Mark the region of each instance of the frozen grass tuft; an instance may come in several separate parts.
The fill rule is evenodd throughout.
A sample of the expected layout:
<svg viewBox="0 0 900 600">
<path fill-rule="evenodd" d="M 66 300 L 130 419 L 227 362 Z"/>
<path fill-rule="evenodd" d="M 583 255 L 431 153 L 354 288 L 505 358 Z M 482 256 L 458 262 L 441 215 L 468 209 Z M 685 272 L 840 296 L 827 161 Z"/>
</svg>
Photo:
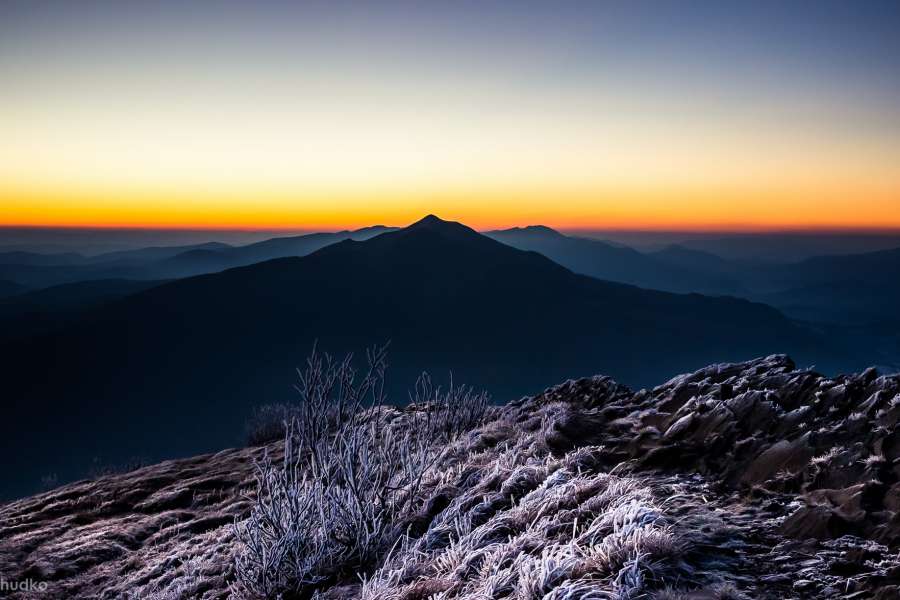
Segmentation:
<svg viewBox="0 0 900 600">
<path fill-rule="evenodd" d="M 370 571 L 406 534 L 404 523 L 423 507 L 425 498 L 421 490 L 425 476 L 440 458 L 443 446 L 481 421 L 487 406 L 487 394 L 476 394 L 469 388 L 452 386 L 445 392 L 432 386 L 430 378 L 423 374 L 416 387 L 417 404 L 403 414 L 386 404 L 384 393 L 386 355 L 384 347 L 368 351 L 368 372 L 359 380 L 350 356 L 339 362 L 313 351 L 304 370 L 300 371 L 300 402 L 286 430 L 283 460 L 277 462 L 267 455 L 257 466 L 257 496 L 249 518 L 235 524 L 234 531 L 243 546 L 235 561 L 235 592 L 250 597 L 271 597 L 313 590 L 328 582 Z"/>
<path fill-rule="evenodd" d="M 602 473 L 584 473 L 577 467 L 584 451 L 574 451 L 562 457 L 528 457 L 525 466 L 499 456 L 491 469 L 485 469 L 479 483 L 457 497 L 407 553 L 393 558 L 367 580 L 362 599 L 388 598 L 412 588 L 424 577 L 443 581 L 447 588 L 433 598 L 443 600 L 510 598 L 525 600 L 599 599 L 604 600 L 640 598 L 662 582 L 674 579 L 690 583 L 694 574 L 681 560 L 683 544 L 654 501 L 648 486 L 641 480 Z M 504 501 L 502 489 L 521 488 L 523 479 L 528 480 L 527 492 Z M 426 574 L 409 580 L 399 576 L 399 564 L 406 572 Z M 446 532 L 434 537 L 450 541 L 443 545 L 433 543 L 428 535 L 440 531 Z M 486 507 L 496 510 L 485 520 Z"/>
</svg>

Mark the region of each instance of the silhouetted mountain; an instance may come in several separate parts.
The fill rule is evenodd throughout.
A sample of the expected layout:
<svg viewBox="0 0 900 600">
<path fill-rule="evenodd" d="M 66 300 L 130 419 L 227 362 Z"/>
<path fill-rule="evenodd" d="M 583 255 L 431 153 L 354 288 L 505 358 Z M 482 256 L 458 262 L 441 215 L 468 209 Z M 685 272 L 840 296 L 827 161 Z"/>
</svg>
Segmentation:
<svg viewBox="0 0 900 600">
<path fill-rule="evenodd" d="M 775 269 L 776 273 L 781 272 L 787 280 L 797 283 L 807 284 L 856 279 L 875 281 L 884 280 L 897 283 L 896 275 L 900 274 L 900 248 L 858 254 L 817 256 L 783 268 Z"/>
<path fill-rule="evenodd" d="M 170 278 L 179 278 L 220 271 L 231 267 L 238 266 L 232 256 L 226 251 L 222 251 L 202 249 L 193 249 L 179 254 L 153 264 L 153 270 Z"/>
<path fill-rule="evenodd" d="M 739 265 L 711 253 L 693 249 L 674 244 L 657 251 L 649 253 L 646 255 L 667 264 L 703 273 L 719 275 L 723 274 L 734 278 Z"/>
<path fill-rule="evenodd" d="M 332 233 L 317 233 L 295 236 L 269 239 L 244 246 L 219 248 L 196 248 L 171 256 L 165 261 L 153 266 L 159 273 L 175 278 L 220 271 L 229 268 L 244 266 L 277 258 L 305 256 L 326 246 L 345 240 L 362 241 L 394 229 L 381 226 L 374 226 L 352 231 L 343 231 Z"/>
<path fill-rule="evenodd" d="M 151 247 L 142 249 L 111 252 L 88 258 L 76 254 L 64 255 L 60 254 L 44 255 L 17 252 L 7 253 L 9 262 L 4 262 L 0 254 L 0 279 L 12 281 L 33 289 L 83 281 L 110 279 L 150 280 L 172 279 L 213 272 L 281 257 L 306 255 L 325 246 L 347 239 L 364 240 L 389 230 L 381 225 L 353 231 L 322 233 L 271 239 L 245 246 L 233 246 L 214 242 L 184 246 Z"/>
<path fill-rule="evenodd" d="M 391 339 L 391 394 L 402 399 L 408 385 L 422 369 L 489 389 L 500 402 L 569 377 L 605 372 L 639 386 L 714 360 L 735 360 L 786 350 L 825 369 L 844 365 L 825 342 L 767 306 L 742 300 L 650 291 L 578 275 L 536 253 L 517 250 L 466 228 L 431 216 L 409 227 L 364 241 L 344 240 L 301 258 L 285 258 L 168 283 L 123 299 L 94 312 L 64 331 L 0 347 L 9 422 L 28 424 L 4 438 L 0 452 L 7 464 L 4 494 L 23 489 L 32 474 L 55 470 L 63 479 L 79 471 L 90 457 L 183 455 L 233 444 L 252 405 L 292 399 L 294 368 L 318 338 L 320 347 L 340 352 Z M 23 447 L 23 438 L 45 440 L 26 455 L 11 450 Z"/>
<path fill-rule="evenodd" d="M 91 263 L 115 263 L 119 264 L 132 263 L 144 264 L 148 262 L 165 260 L 187 252 L 198 251 L 223 251 L 234 247 L 227 244 L 215 242 L 176 246 L 161 246 L 111 252 L 98 255 L 87 260 Z"/>
<path fill-rule="evenodd" d="M 863 254 L 814 257 L 794 264 L 772 266 L 755 273 L 753 282 L 761 292 L 757 295 L 806 318 L 812 318 L 837 322 L 863 323 L 896 318 L 900 299 L 900 248 Z"/>
<path fill-rule="evenodd" d="M 790 263 L 824 255 L 844 255 L 875 252 L 900 247 L 900 233 L 820 233 L 764 232 L 732 235 L 717 237 L 707 237 L 682 240 L 679 244 L 688 248 L 708 252 L 728 260 L 751 261 L 762 263 Z"/>
<path fill-rule="evenodd" d="M 343 231 L 332 233 L 317 233 L 298 236 L 275 238 L 239 247 L 234 248 L 226 254 L 234 266 L 242 266 L 277 258 L 296 256 L 304 256 L 331 244 L 345 240 L 363 241 L 378 235 L 396 229 L 378 225 L 352 231 Z"/>
<path fill-rule="evenodd" d="M 717 294 L 729 294 L 738 292 L 741 288 L 735 281 L 719 271 L 711 271 L 703 264 L 699 268 L 669 260 L 660 260 L 657 256 L 644 254 L 630 248 L 610 244 L 603 241 L 567 236 L 545 226 L 532 226 L 485 233 L 489 237 L 519 249 L 536 251 L 576 272 L 602 279 L 630 284 L 651 289 L 678 292 L 695 292 Z"/>
</svg>

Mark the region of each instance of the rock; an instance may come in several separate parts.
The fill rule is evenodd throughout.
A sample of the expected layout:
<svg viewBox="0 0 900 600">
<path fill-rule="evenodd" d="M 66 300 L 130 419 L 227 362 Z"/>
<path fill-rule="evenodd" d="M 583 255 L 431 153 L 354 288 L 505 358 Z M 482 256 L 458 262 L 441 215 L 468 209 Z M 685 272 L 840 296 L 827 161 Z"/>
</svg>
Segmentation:
<svg viewBox="0 0 900 600">
<path fill-rule="evenodd" d="M 808 433 L 801 438 L 791 441 L 782 440 L 771 445 L 761 452 L 747 468 L 740 481 L 746 485 L 754 485 L 766 481 L 779 471 L 786 470 L 795 470 L 804 467 L 812 456 L 813 452 L 808 442 Z"/>
<path fill-rule="evenodd" d="M 664 434 L 664 438 L 674 439 L 687 430 L 693 422 L 695 414 L 691 413 L 680 418 L 667 429 Z"/>
</svg>

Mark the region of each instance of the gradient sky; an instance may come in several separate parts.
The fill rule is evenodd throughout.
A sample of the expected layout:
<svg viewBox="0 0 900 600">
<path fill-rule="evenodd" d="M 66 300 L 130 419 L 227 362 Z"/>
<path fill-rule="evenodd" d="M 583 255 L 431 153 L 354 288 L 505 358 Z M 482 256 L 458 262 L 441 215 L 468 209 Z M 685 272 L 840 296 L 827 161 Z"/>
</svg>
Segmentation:
<svg viewBox="0 0 900 600">
<path fill-rule="evenodd" d="M 443 2 L 175 2 L 3 0 L 0 15 L 0 224 L 280 228 L 323 228 L 409 222 L 430 211 L 483 228 L 541 222 L 556 227 L 739 229 L 900 227 L 900 4 L 896 2 Z"/>
</svg>

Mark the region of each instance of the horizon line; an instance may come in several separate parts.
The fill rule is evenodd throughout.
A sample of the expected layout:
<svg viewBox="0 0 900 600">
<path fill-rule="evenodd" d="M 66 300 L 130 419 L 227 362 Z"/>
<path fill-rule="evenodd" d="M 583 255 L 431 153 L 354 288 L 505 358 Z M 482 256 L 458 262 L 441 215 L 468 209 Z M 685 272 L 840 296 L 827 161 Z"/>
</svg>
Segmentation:
<svg viewBox="0 0 900 600">
<path fill-rule="evenodd" d="M 470 226 L 463 220 L 439 217 L 443 220 L 459 222 L 480 232 L 484 232 L 541 226 L 563 232 L 578 233 L 594 233 L 598 232 L 648 234 L 773 234 L 782 233 L 805 234 L 831 234 L 900 235 L 900 226 L 846 226 L 812 225 L 806 226 L 749 224 L 715 225 L 701 225 L 681 227 L 650 226 L 582 225 L 550 225 L 540 222 L 528 222 L 512 225 Z M 417 221 L 413 221 L 405 225 L 390 225 L 383 223 L 356 226 L 351 224 L 319 227 L 306 225 L 262 226 L 238 226 L 187 224 L 180 225 L 156 224 L 137 225 L 133 224 L 76 224 L 0 223 L 0 232 L 7 230 L 111 231 L 196 232 L 272 233 L 305 233 L 350 231 L 374 227 L 380 227 L 400 229 Z"/>
</svg>

